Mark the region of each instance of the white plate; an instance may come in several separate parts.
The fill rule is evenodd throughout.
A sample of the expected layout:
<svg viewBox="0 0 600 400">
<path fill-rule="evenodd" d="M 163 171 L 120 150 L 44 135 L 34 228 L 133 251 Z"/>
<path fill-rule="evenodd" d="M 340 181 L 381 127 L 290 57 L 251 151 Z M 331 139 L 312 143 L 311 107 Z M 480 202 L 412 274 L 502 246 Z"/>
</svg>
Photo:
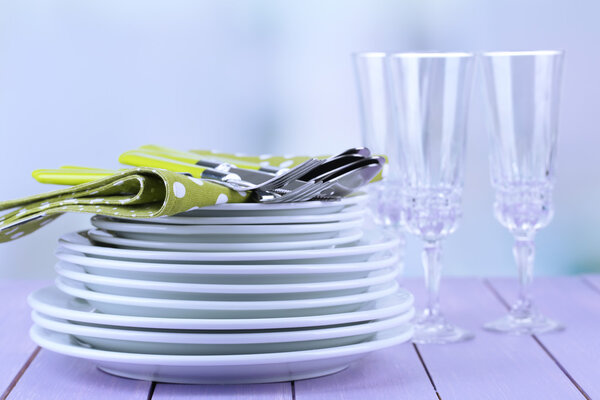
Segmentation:
<svg viewBox="0 0 600 400">
<path fill-rule="evenodd" d="M 94 245 L 88 238 L 85 231 L 66 234 L 59 239 L 59 244 L 68 249 L 93 256 L 107 257 L 113 259 L 180 261 L 192 262 L 199 261 L 213 261 L 217 262 L 234 261 L 238 262 L 259 261 L 273 261 L 307 259 L 326 259 L 342 257 L 346 260 L 361 261 L 378 252 L 397 248 L 399 241 L 393 234 L 382 230 L 365 231 L 364 238 L 355 244 L 349 245 L 341 245 L 331 249 L 292 250 L 284 251 L 229 252 L 186 252 L 158 251 L 114 248 Z"/>
<path fill-rule="evenodd" d="M 195 264 L 140 262 L 89 257 L 60 247 L 54 255 L 60 260 L 79 265 L 85 269 L 88 273 L 101 276 L 152 281 L 215 284 L 273 284 L 296 283 L 313 283 L 344 280 L 365 278 L 373 271 L 394 266 L 401 268 L 398 255 L 384 252 L 371 256 L 369 260 L 361 262 L 326 263 L 318 264 L 314 263 L 274 264 Z"/>
<path fill-rule="evenodd" d="M 50 286 L 35 291 L 28 298 L 28 303 L 34 310 L 53 317 L 92 324 L 157 329 L 218 330 L 280 329 L 322 326 L 355 323 L 377 319 L 386 318 L 406 312 L 413 306 L 414 299 L 411 293 L 402 288 L 396 293 L 382 298 L 378 300 L 367 302 L 354 312 L 350 312 L 315 316 L 273 318 L 209 319 L 180 318 L 166 317 L 168 318 L 117 315 L 106 313 L 100 313 L 86 301 L 63 293 L 54 286 Z"/>
<path fill-rule="evenodd" d="M 77 339 L 97 349 L 112 351 L 149 354 L 213 355 L 267 353 L 289 351 L 299 351 L 347 345 L 370 339 L 377 332 L 407 324 L 414 315 L 414 307 L 407 312 L 391 318 L 357 324 L 313 329 L 302 329 L 264 332 L 254 331 L 240 333 L 235 331 L 213 333 L 204 331 L 198 332 L 166 331 L 152 331 L 136 329 L 120 329 L 74 324 L 62 319 L 54 319 L 34 311 L 31 316 L 35 324 L 49 330 L 73 335 Z"/>
<path fill-rule="evenodd" d="M 230 251 L 271 251 L 325 248 L 343 244 L 355 242 L 363 236 L 363 231 L 357 228 L 325 235 L 335 237 L 318 239 L 313 238 L 314 234 L 310 234 L 307 240 L 296 235 L 278 235 L 279 241 L 254 241 L 270 235 L 249 236 L 238 240 L 235 235 L 224 237 L 220 235 L 213 238 L 218 239 L 224 238 L 223 242 L 212 243 L 193 236 L 189 237 L 194 241 L 175 241 L 179 236 L 153 235 L 150 241 L 140 233 L 140 239 L 119 237 L 97 229 L 88 231 L 88 235 L 93 241 L 123 248 L 159 250 L 178 251 L 205 251 L 209 252 Z M 166 242 L 161 239 L 168 239 Z"/>
<path fill-rule="evenodd" d="M 242 216 L 246 217 L 253 216 L 283 216 L 306 215 L 316 215 L 329 214 L 342 211 L 345 207 L 358 204 L 363 205 L 367 202 L 368 196 L 364 193 L 356 193 L 337 201 L 313 201 L 275 204 L 247 203 L 228 203 L 212 206 L 203 207 L 196 210 L 186 212 L 184 216 L 195 217 L 231 217 Z"/>
<path fill-rule="evenodd" d="M 87 273 L 81 266 L 64 262 L 58 262 L 55 267 L 56 273 L 71 280 L 83 283 L 89 289 L 99 293 L 103 293 L 139 297 L 151 297 L 155 298 L 220 301 L 225 300 L 261 301 L 266 300 L 291 300 L 296 299 L 340 296 L 360 293 L 366 291 L 368 287 L 393 281 L 399 273 L 399 268 L 390 268 L 371 272 L 369 277 L 360 279 L 310 283 L 266 284 L 215 284 L 153 281 L 134 279 L 128 279 L 99 276 Z"/>
<path fill-rule="evenodd" d="M 398 283 L 394 282 L 373 286 L 363 293 L 345 296 L 295 300 L 255 301 L 215 301 L 163 299 L 117 295 L 99 293 L 89 290 L 82 284 L 59 276 L 54 283 L 63 292 L 86 300 L 101 312 L 124 315 L 185 318 L 255 318 L 318 315 L 354 311 L 361 307 L 364 303 L 381 298 L 396 292 L 398 288 Z"/>
<path fill-rule="evenodd" d="M 363 218 L 359 218 L 348 221 L 317 223 L 299 224 L 277 224 L 255 225 L 173 225 L 146 223 L 140 224 L 125 222 L 113 221 L 106 217 L 96 215 L 91 218 L 92 223 L 95 227 L 112 232 L 119 232 L 140 233 L 158 235 L 190 235 L 199 236 L 232 235 L 236 236 L 263 235 L 287 235 L 313 233 L 333 232 L 337 232 L 361 226 L 363 222 Z"/>
<path fill-rule="evenodd" d="M 331 213 L 308 215 L 271 215 L 247 216 L 235 216 L 213 217 L 209 216 L 199 217 L 190 216 L 194 212 L 178 214 L 178 215 L 144 219 L 110 218 L 110 220 L 114 221 L 134 223 L 152 223 L 163 224 L 186 225 L 235 225 L 244 224 L 248 225 L 259 224 L 284 224 L 317 223 L 343 221 L 357 219 L 361 218 L 365 215 L 367 210 L 361 205 L 351 205 Z"/>
<path fill-rule="evenodd" d="M 70 335 L 50 331 L 34 325 L 30 332 L 31 339 L 43 348 L 62 354 L 96 361 L 100 369 L 111 374 L 131 378 L 176 383 L 207 383 L 220 384 L 243 383 L 259 383 L 297 380 L 321 376 L 341 371 L 351 363 L 361 358 L 368 353 L 409 341 L 413 332 L 411 327 L 398 327 L 377 333 L 373 339 L 361 343 L 323 349 L 289 352 L 258 354 L 200 356 L 180 355 L 161 355 L 112 352 L 88 348 L 76 342 Z"/>
</svg>

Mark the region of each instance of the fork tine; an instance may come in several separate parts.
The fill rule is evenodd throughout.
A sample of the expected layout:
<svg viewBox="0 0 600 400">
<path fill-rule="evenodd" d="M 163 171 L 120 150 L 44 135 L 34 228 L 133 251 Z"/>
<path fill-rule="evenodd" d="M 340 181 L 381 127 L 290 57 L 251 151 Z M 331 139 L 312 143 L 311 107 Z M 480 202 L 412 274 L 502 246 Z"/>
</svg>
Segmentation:
<svg viewBox="0 0 600 400">
<path fill-rule="evenodd" d="M 278 203 L 289 202 L 299 202 L 303 201 L 308 200 L 313 197 L 314 194 L 320 192 L 324 184 L 323 182 L 310 182 L 300 188 L 278 198 L 277 201 Z"/>
<path fill-rule="evenodd" d="M 330 183 L 319 182 L 319 184 L 317 184 L 307 192 L 302 195 L 300 199 L 296 199 L 295 201 L 306 201 L 310 200 L 327 188 L 330 187 Z"/>
<path fill-rule="evenodd" d="M 336 182 L 324 182 L 322 186 L 312 195 L 315 197 L 321 196 L 326 197 L 330 197 L 334 195 L 334 193 L 332 192 L 324 193 L 322 192 L 326 191 L 334 186 L 335 186 Z"/>
<path fill-rule="evenodd" d="M 301 196 L 306 192 L 313 186 L 314 186 L 316 182 L 310 181 L 305 184 L 289 192 L 284 194 L 279 197 L 273 199 L 267 200 L 264 202 L 274 203 L 293 202 L 297 198 Z"/>
</svg>

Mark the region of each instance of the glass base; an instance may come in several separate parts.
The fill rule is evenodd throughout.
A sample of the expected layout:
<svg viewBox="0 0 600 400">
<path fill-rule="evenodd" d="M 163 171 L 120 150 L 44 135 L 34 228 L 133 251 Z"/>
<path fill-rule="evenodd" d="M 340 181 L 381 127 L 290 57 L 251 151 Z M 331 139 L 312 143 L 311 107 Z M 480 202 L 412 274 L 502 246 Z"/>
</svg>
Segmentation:
<svg viewBox="0 0 600 400">
<path fill-rule="evenodd" d="M 460 342 L 472 339 L 474 335 L 468 331 L 448 323 L 442 315 L 437 315 L 433 316 L 425 312 L 422 317 L 417 319 L 414 324 L 414 334 L 412 340 L 413 343 L 422 344 L 443 344 Z"/>
<path fill-rule="evenodd" d="M 527 315 L 523 315 L 515 316 L 512 312 L 503 317 L 484 325 L 484 329 L 491 331 L 516 335 L 528 335 L 559 331 L 564 329 L 564 326 L 553 320 L 543 316 L 538 313 L 531 313 Z"/>
</svg>

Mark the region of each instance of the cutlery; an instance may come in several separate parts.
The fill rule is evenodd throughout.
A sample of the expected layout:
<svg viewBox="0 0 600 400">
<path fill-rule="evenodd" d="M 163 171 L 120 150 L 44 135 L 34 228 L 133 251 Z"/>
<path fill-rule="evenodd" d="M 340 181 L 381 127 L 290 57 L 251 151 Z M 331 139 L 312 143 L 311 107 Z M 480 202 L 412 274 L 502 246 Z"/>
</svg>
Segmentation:
<svg viewBox="0 0 600 400">
<path fill-rule="evenodd" d="M 320 165 L 314 168 L 300 178 L 300 180 L 309 181 L 317 177 L 352 163 L 361 160 L 366 159 L 362 156 L 357 154 L 345 154 L 343 155 L 338 155 L 330 158 L 321 163 Z"/>
<path fill-rule="evenodd" d="M 273 195 L 259 199 L 259 201 L 266 203 L 298 202 L 313 199 L 338 199 L 351 193 L 360 187 L 366 184 L 379 173 L 385 162 L 384 157 L 370 157 L 372 158 L 363 159 L 330 172 L 308 182 L 303 186 L 288 192 L 281 196 Z"/>
<path fill-rule="evenodd" d="M 229 171 L 233 168 L 239 168 L 257 170 L 265 172 L 278 174 L 286 171 L 290 168 L 279 168 L 271 166 L 265 166 L 259 167 L 257 164 L 231 158 L 218 157 L 219 162 L 211 160 L 198 159 L 198 155 L 190 152 L 186 152 L 155 145 L 143 145 L 136 151 L 152 153 L 154 155 L 179 161 L 213 168 L 225 171 Z M 363 147 L 356 147 L 348 149 L 341 153 L 329 157 L 321 162 L 326 163 L 339 159 L 347 156 L 364 157 L 370 157 L 370 149 Z M 321 170 L 318 174 L 324 173 Z M 300 180 L 309 180 L 309 178 Z"/>
</svg>

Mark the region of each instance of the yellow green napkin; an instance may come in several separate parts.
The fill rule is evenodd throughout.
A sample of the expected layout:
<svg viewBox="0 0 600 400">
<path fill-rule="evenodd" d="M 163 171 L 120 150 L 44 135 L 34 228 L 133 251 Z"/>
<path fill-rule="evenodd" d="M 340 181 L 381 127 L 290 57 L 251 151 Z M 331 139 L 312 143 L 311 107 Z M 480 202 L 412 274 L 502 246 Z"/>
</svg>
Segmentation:
<svg viewBox="0 0 600 400">
<path fill-rule="evenodd" d="M 224 203 L 246 202 L 250 199 L 249 193 L 237 192 L 215 183 L 179 173 L 185 171 L 174 171 L 158 168 L 148 168 L 144 167 L 115 171 L 81 167 L 63 167 L 57 170 L 40 170 L 34 172 L 34 177 L 41 182 L 47 183 L 72 184 L 83 182 L 63 189 L 10 201 L 0 202 L 0 211 L 14 209 L 0 217 L 0 243 L 10 241 L 31 233 L 67 212 L 80 212 L 130 218 L 151 218 L 172 215 L 202 207 Z M 254 156 L 224 153 L 208 150 L 195 150 L 184 152 L 153 145 L 139 147 L 147 151 L 161 151 L 195 166 L 196 159 L 210 159 L 233 163 L 244 168 L 256 169 L 267 166 L 282 168 L 293 167 L 308 159 L 308 156 L 274 156 L 268 155 Z M 381 174 L 372 180 L 381 180 Z"/>
<path fill-rule="evenodd" d="M 167 170 L 152 168 L 134 168 L 94 181 L 16 200 L 0 202 L 0 210 L 16 209 L 0 217 L 0 243 L 16 239 L 33 232 L 66 212 L 80 212 L 130 218 L 148 218 L 172 215 L 206 206 L 230 202 L 243 202 L 249 199 L 248 193 L 234 191 L 220 185 Z"/>
</svg>

